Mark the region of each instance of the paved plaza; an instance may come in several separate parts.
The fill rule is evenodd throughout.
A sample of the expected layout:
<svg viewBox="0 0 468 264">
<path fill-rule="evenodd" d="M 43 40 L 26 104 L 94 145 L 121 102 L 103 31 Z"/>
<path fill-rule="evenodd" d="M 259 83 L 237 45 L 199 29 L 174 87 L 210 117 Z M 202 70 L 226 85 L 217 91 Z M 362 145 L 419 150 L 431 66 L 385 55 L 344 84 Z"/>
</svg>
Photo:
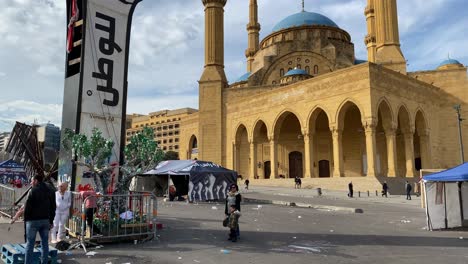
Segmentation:
<svg viewBox="0 0 468 264">
<path fill-rule="evenodd" d="M 81 249 L 60 254 L 63 263 L 222 263 L 404 263 L 467 263 L 468 231 L 426 231 L 424 208 L 420 208 L 420 202 L 416 197 L 408 202 L 403 196 L 375 197 L 348 198 L 344 192 L 329 192 L 324 189 L 322 197 L 317 197 L 316 190 L 253 186 L 243 194 L 246 201 L 242 205 L 242 216 L 240 220 L 241 239 L 236 244 L 227 240 L 228 230 L 221 225 L 224 214 L 224 205 L 220 203 L 205 203 L 165 202 L 161 200 L 159 206 L 159 215 L 164 227 L 159 233 L 159 240 L 135 245 L 131 243 L 105 244 L 103 248 L 91 249 L 95 254 L 87 257 Z M 22 223 L 17 223 L 8 231 L 9 224 L 4 223 L 0 225 L 0 244 L 21 242 L 22 232 Z M 302 205 L 312 205 L 311 208 L 266 203 L 269 202 L 287 202 Z M 364 213 L 354 213 L 348 208 L 360 208 Z"/>
</svg>

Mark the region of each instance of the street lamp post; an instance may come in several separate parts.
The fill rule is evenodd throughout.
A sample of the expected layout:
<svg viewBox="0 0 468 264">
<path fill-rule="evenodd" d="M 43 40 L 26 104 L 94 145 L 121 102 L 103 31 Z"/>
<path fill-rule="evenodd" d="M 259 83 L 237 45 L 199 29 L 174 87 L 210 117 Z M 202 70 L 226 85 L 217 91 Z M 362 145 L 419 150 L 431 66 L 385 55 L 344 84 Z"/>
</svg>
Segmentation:
<svg viewBox="0 0 468 264">
<path fill-rule="evenodd" d="M 459 139 L 460 144 L 461 158 L 461 162 L 463 165 L 464 161 L 464 152 L 462 136 L 461 123 L 463 120 L 461 117 L 460 111 L 461 109 L 461 105 L 459 104 L 455 105 L 452 107 L 456 110 L 457 114 L 458 121 Z"/>
</svg>

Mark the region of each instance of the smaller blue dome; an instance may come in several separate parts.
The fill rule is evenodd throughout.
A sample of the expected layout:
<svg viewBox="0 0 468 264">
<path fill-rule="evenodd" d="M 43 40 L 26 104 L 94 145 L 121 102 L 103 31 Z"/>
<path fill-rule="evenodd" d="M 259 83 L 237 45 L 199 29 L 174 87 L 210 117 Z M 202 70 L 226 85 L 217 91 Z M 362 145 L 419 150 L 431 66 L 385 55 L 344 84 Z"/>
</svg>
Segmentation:
<svg viewBox="0 0 468 264">
<path fill-rule="evenodd" d="M 289 71 L 283 76 L 301 75 L 309 75 L 305 70 L 301 69 L 293 69 Z"/>
<path fill-rule="evenodd" d="M 252 73 L 248 72 L 244 74 L 237 79 L 234 83 L 240 82 L 247 81 L 251 74 Z"/>
<path fill-rule="evenodd" d="M 458 60 L 452 59 L 449 59 L 445 60 L 437 66 L 440 67 L 445 65 L 456 64 L 461 64 Z"/>
<path fill-rule="evenodd" d="M 302 11 L 304 12 L 297 13 L 289 16 L 282 20 L 274 26 L 272 31 L 275 32 L 280 30 L 289 28 L 302 26 L 307 25 L 321 25 L 339 28 L 337 24 L 327 17 L 318 13 L 310 12 Z"/>
<path fill-rule="evenodd" d="M 368 62 L 366 60 L 356 59 L 355 58 L 354 64 L 356 65 L 364 63 Z"/>
</svg>

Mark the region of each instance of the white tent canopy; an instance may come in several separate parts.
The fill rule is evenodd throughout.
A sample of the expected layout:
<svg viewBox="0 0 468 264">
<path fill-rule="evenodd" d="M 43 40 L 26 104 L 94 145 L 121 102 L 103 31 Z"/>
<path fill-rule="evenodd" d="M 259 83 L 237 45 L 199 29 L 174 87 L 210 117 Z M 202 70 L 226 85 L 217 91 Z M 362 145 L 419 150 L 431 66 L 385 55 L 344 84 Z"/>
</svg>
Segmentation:
<svg viewBox="0 0 468 264">
<path fill-rule="evenodd" d="M 461 165 L 444 171 L 428 175 L 423 177 L 426 196 L 426 208 L 427 224 L 429 230 L 438 229 L 462 227 L 468 226 L 468 162 Z"/>
</svg>

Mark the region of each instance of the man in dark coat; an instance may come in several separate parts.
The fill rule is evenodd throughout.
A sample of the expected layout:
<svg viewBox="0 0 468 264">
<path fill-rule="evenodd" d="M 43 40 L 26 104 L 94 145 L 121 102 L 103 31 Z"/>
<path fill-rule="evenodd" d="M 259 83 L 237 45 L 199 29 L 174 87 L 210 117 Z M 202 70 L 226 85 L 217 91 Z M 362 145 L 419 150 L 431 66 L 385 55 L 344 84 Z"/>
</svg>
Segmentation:
<svg viewBox="0 0 468 264">
<path fill-rule="evenodd" d="M 351 199 L 353 196 L 353 185 L 351 181 L 348 185 L 349 192 L 348 195 Z"/>
<path fill-rule="evenodd" d="M 37 175 L 32 178 L 32 188 L 28 194 L 25 205 L 24 214 L 24 220 L 26 224 L 26 235 L 27 239 L 25 259 L 25 264 L 30 264 L 35 263 L 33 257 L 33 251 L 37 232 L 41 236 L 42 259 L 42 263 L 48 263 L 49 247 L 48 248 L 49 231 L 53 225 L 53 221 L 55 217 L 56 206 L 55 199 L 55 192 L 44 183 L 44 177 L 40 175 Z"/>
<path fill-rule="evenodd" d="M 383 196 L 388 197 L 387 194 L 388 190 L 388 186 L 386 182 L 385 180 L 382 186 L 382 198 Z"/>
<path fill-rule="evenodd" d="M 407 181 L 406 182 L 406 193 L 407 197 L 406 198 L 407 200 L 411 200 L 411 194 L 412 188 L 411 184 Z"/>
</svg>

